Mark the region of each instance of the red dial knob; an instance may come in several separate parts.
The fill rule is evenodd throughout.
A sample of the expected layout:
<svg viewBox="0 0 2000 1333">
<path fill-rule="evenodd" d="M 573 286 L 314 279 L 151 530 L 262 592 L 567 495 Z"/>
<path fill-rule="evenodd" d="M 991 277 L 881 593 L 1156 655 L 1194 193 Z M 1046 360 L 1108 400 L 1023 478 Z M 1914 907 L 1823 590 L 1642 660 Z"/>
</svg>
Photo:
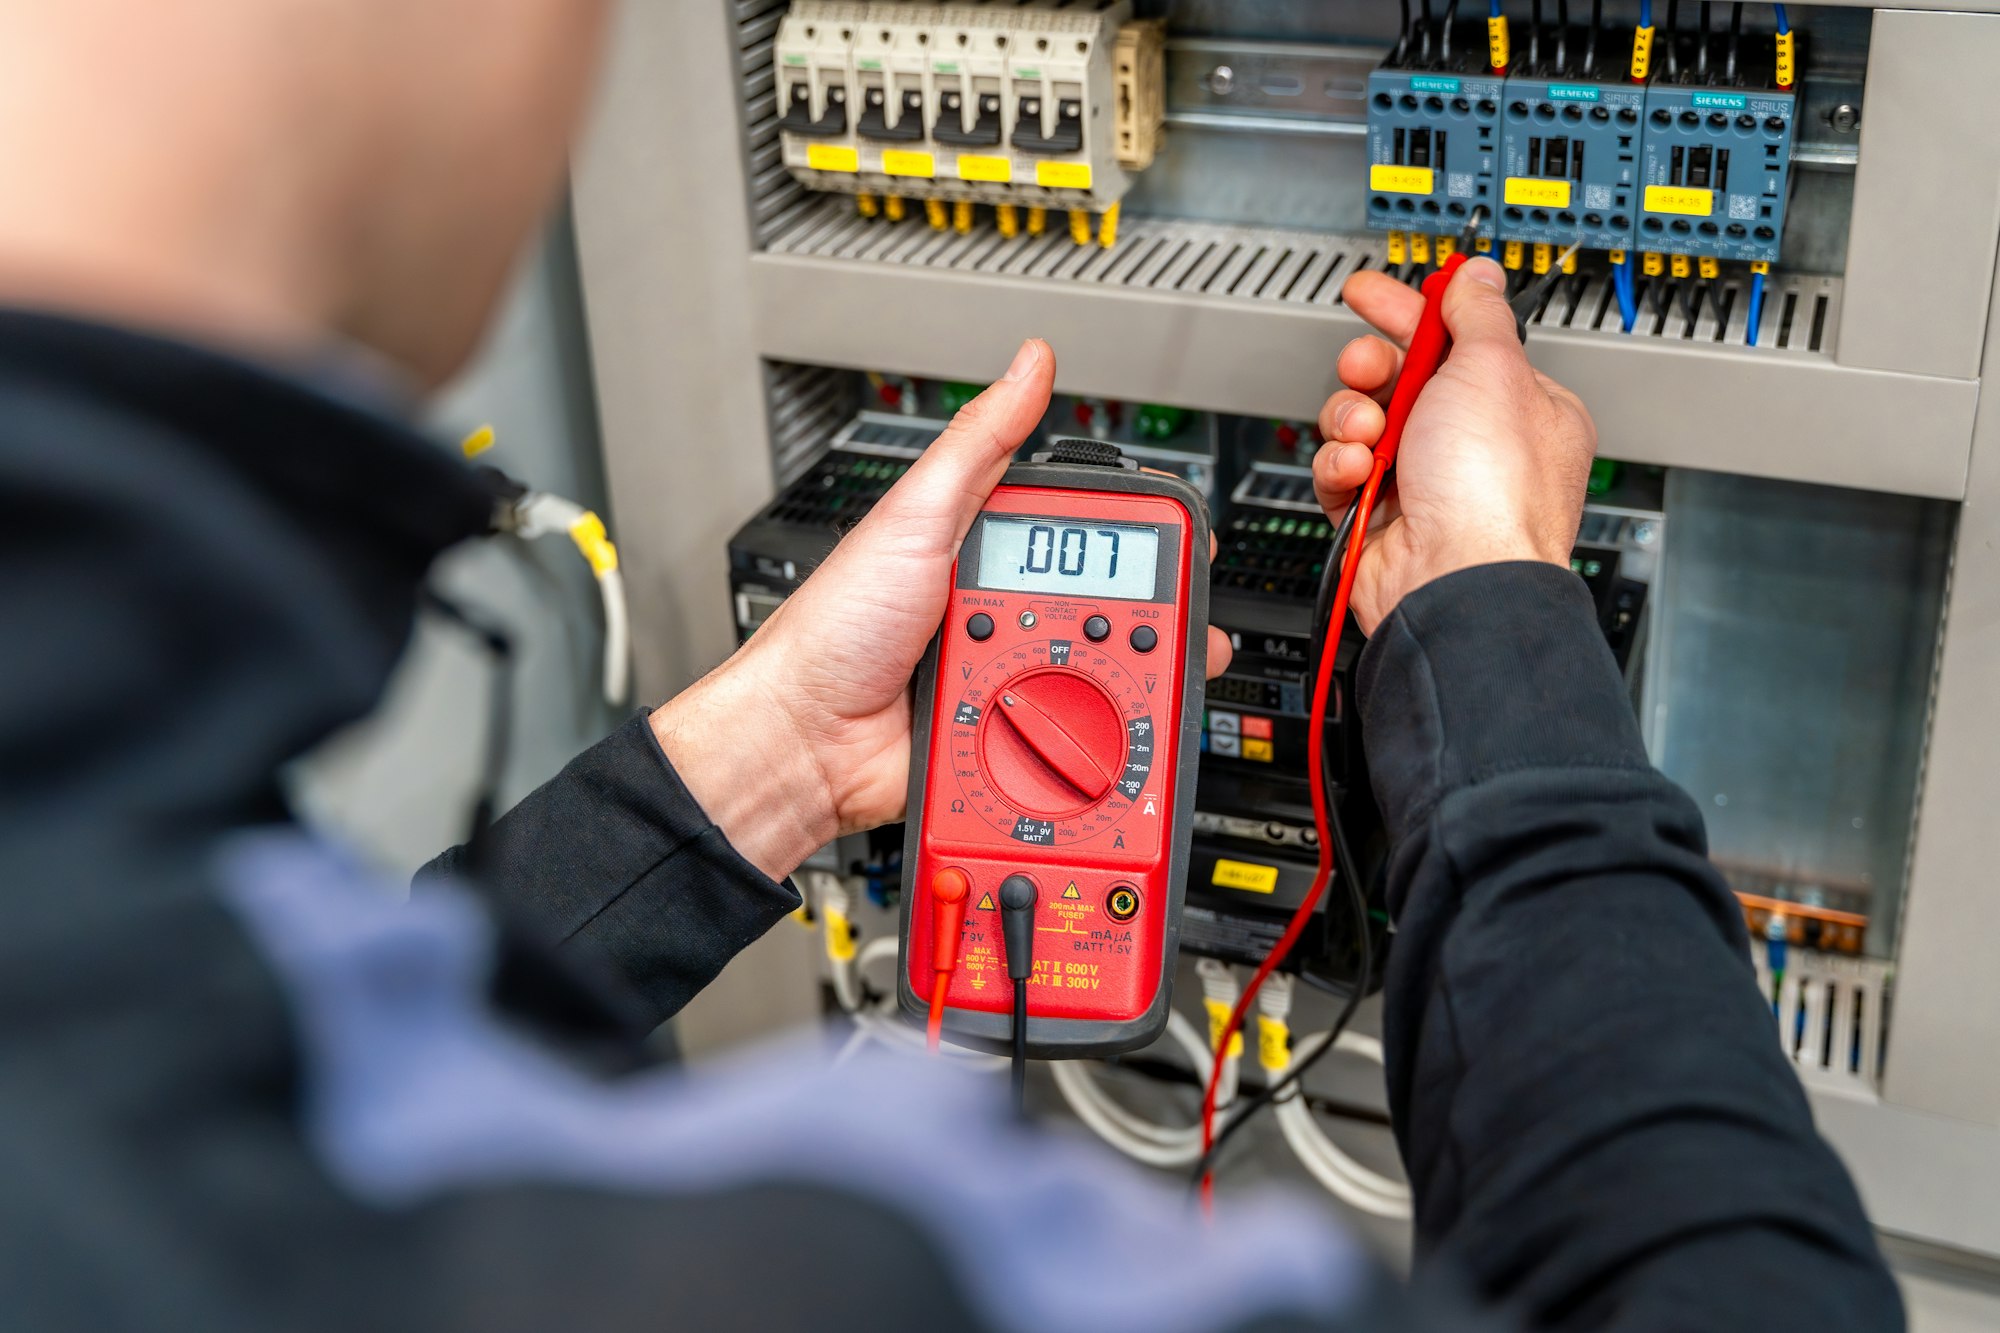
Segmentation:
<svg viewBox="0 0 2000 1333">
<path fill-rule="evenodd" d="M 987 779 L 1004 800 L 1021 812 L 1054 819 L 1088 809 L 1109 793 L 1125 767 L 1127 735 L 1120 715 L 1111 697 L 1091 677 L 1070 669 L 1051 667 L 1028 672 L 1007 682 L 997 693 L 982 731 L 981 760 Z"/>
</svg>

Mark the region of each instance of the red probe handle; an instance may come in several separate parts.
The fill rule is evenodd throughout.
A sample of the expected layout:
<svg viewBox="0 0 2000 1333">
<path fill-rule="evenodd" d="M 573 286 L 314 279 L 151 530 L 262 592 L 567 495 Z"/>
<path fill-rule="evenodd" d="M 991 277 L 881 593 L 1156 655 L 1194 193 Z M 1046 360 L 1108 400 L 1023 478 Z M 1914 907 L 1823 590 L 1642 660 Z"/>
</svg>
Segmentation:
<svg viewBox="0 0 2000 1333">
<path fill-rule="evenodd" d="M 932 881 L 933 911 L 933 969 L 937 974 L 948 975 L 956 970 L 970 887 L 969 877 L 963 871 L 955 868 L 947 868 L 937 872 Z"/>
<path fill-rule="evenodd" d="M 1426 277 L 1421 287 L 1425 302 L 1387 408 L 1385 429 L 1374 451 L 1376 471 L 1386 472 L 1394 463 L 1404 428 L 1419 396 L 1435 374 L 1449 350 L 1450 339 L 1442 320 L 1442 300 L 1451 280 L 1467 260 L 1463 252 L 1453 252 L 1438 270 Z"/>
</svg>

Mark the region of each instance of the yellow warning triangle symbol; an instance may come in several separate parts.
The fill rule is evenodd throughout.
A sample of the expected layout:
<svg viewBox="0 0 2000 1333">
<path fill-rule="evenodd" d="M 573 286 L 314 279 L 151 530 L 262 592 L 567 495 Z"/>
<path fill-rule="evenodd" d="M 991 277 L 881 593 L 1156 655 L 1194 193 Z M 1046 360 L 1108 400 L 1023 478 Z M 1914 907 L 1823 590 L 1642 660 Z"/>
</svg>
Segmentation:
<svg viewBox="0 0 2000 1333">
<path fill-rule="evenodd" d="M 996 910 L 994 901 L 990 892 L 982 896 L 977 905 L 977 910 Z"/>
<path fill-rule="evenodd" d="M 1078 887 L 1074 881 L 1071 881 L 1064 890 L 1061 896 L 1065 899 L 1077 899 L 1081 897 Z"/>
</svg>

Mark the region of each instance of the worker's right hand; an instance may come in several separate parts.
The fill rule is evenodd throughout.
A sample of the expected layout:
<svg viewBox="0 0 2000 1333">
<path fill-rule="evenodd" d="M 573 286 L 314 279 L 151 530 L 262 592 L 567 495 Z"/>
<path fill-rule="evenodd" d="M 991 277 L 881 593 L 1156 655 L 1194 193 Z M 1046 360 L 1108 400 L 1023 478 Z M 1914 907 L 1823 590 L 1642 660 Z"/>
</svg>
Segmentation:
<svg viewBox="0 0 2000 1333">
<path fill-rule="evenodd" d="M 1483 564 L 1526 560 L 1568 565 L 1577 532 L 1596 443 L 1596 429 L 1577 395 L 1531 368 L 1518 337 L 1500 265 L 1481 258 L 1464 264 L 1446 291 L 1441 314 L 1453 341 L 1448 356 L 1418 400 L 1405 428 L 1390 485 L 1376 509 L 1351 601 L 1363 633 L 1372 632 L 1406 594 L 1446 574 Z M 1420 293 L 1386 274 L 1364 269 L 1347 280 L 1343 301 L 1384 335 L 1357 338 L 1341 352 L 1336 369 L 1343 386 L 1323 407 L 1318 424 L 1326 441 L 1313 462 L 1318 500 L 1337 521 L 1369 473 L 1397 372 L 1424 303 Z"/>
</svg>

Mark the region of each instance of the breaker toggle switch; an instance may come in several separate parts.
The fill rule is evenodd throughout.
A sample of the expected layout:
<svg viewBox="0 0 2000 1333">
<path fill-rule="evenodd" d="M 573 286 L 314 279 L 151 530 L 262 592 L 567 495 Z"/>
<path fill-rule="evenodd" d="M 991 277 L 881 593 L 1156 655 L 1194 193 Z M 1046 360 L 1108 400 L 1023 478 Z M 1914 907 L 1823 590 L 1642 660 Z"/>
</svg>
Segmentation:
<svg viewBox="0 0 2000 1333">
<path fill-rule="evenodd" d="M 915 142 L 925 139 L 922 93 L 916 90 L 903 91 L 900 101 L 901 113 L 896 125 L 890 126 L 886 120 L 887 95 L 882 88 L 869 88 L 864 95 L 864 107 L 857 121 L 856 132 L 864 138 L 887 142 Z"/>
<path fill-rule="evenodd" d="M 1065 98 L 1058 101 L 1055 131 L 1043 136 L 1043 105 L 1041 96 L 1026 96 L 1021 99 L 1012 145 L 1023 152 L 1056 155 L 1077 154 L 1083 150 L 1082 104 L 1080 100 Z"/>
<path fill-rule="evenodd" d="M 830 85 L 826 91 L 826 108 L 816 121 L 811 114 L 811 95 L 809 86 L 803 82 L 795 82 L 790 89 L 788 109 L 779 123 L 779 131 L 810 137 L 835 137 L 847 134 L 846 88 L 838 84 Z"/>
<path fill-rule="evenodd" d="M 1002 140 L 1001 97 L 992 93 L 980 94 L 976 99 L 976 118 L 971 129 L 964 128 L 962 94 L 948 91 L 941 96 L 941 113 L 932 136 L 940 143 L 957 147 L 998 147 Z"/>
</svg>

